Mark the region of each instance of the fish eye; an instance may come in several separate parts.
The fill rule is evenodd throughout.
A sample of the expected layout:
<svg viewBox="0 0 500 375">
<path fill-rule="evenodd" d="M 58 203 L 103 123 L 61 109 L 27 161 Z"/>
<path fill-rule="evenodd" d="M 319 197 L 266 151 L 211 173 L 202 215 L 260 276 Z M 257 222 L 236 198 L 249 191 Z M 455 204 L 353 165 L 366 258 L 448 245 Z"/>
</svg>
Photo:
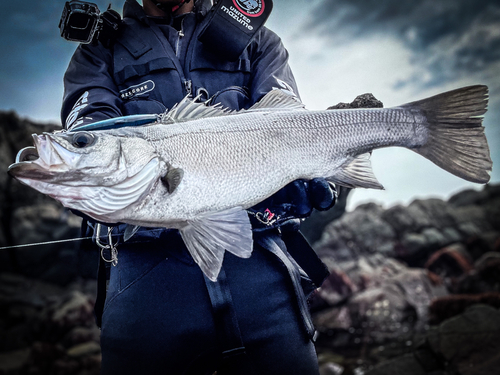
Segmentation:
<svg viewBox="0 0 500 375">
<path fill-rule="evenodd" d="M 83 148 L 91 145 L 95 142 L 95 138 L 91 133 L 85 132 L 79 132 L 75 134 L 74 134 L 71 142 L 73 146 L 79 148 Z"/>
</svg>

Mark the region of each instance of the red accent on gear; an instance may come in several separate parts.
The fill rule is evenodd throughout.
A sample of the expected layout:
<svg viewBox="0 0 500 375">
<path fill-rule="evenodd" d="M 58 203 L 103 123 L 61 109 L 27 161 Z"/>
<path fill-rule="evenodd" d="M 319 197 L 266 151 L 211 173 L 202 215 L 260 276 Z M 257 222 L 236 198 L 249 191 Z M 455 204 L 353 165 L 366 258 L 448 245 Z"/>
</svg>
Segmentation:
<svg viewBox="0 0 500 375">
<path fill-rule="evenodd" d="M 250 14 L 241 9 L 237 3 L 237 1 L 235 0 L 233 0 L 233 3 L 238 10 L 245 15 L 251 17 L 257 17 L 261 15 L 264 12 L 265 8 L 265 4 L 264 0 L 262 0 L 261 4 L 262 4 L 261 10 L 256 14 Z"/>
<path fill-rule="evenodd" d="M 171 12 L 173 13 L 179 9 L 186 1 L 187 0 L 182 0 L 181 2 L 173 7 L 172 6 Z"/>
</svg>

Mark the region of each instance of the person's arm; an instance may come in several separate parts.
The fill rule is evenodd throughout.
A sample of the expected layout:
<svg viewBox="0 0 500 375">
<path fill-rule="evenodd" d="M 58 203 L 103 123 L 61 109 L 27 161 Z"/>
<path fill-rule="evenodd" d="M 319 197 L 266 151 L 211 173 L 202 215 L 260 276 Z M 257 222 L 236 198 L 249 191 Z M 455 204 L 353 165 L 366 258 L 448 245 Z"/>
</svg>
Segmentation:
<svg viewBox="0 0 500 375">
<path fill-rule="evenodd" d="M 280 39 L 276 34 L 268 29 L 263 28 L 255 38 L 251 45 L 252 57 L 251 65 L 252 77 L 250 84 L 250 95 L 252 103 L 254 103 L 261 99 L 265 94 L 274 89 L 280 89 L 288 92 L 299 98 L 297 86 L 292 72 L 288 63 L 288 53 Z"/>
<path fill-rule="evenodd" d="M 281 89 L 295 96 L 300 100 L 295 80 L 288 63 L 288 54 L 279 37 L 268 29 L 263 29 L 252 43 L 252 81 L 250 87 L 251 99 L 253 103 L 261 99 L 265 94 L 274 89 Z M 308 217 L 314 208 L 318 210 L 326 210 L 332 207 L 336 203 L 337 193 L 334 185 L 328 182 L 323 178 L 316 178 L 309 181 L 303 180 L 297 180 L 289 184 L 274 195 L 255 207 L 258 210 L 272 207 L 283 216 L 291 215 L 297 217 Z"/>
<path fill-rule="evenodd" d="M 91 123 L 106 119 L 122 116 L 121 105 L 122 101 L 111 73 L 113 61 L 111 51 L 100 44 L 98 45 L 80 45 L 74 53 L 64 77 L 64 94 L 61 112 L 62 126 L 67 129 L 77 125 Z"/>
</svg>

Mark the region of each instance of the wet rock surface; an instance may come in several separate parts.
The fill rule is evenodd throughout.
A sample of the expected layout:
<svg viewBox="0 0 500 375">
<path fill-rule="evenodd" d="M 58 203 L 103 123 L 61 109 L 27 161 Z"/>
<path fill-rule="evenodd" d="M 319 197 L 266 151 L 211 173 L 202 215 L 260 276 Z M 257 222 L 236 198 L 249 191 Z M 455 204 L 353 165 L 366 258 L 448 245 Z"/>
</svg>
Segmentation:
<svg viewBox="0 0 500 375">
<path fill-rule="evenodd" d="M 385 374 L 494 374 L 498 367 L 500 334 L 496 327 L 500 311 L 500 227 L 498 219 L 500 210 L 500 185 L 484 186 L 481 191 L 469 190 L 460 193 L 445 201 L 436 199 L 416 200 L 406 207 L 397 206 L 386 209 L 374 204 L 363 205 L 327 225 L 321 238 L 314 244 L 314 248 L 330 269 L 331 274 L 311 300 L 314 321 L 319 333 L 317 345 L 323 373 L 362 374 L 372 375 Z"/>
<path fill-rule="evenodd" d="M 100 365 L 99 329 L 95 325 L 93 314 L 94 296 L 96 285 L 94 280 L 81 280 L 72 282 L 64 287 L 19 275 L 3 273 L 0 278 L 0 374 L 98 374 Z"/>
</svg>

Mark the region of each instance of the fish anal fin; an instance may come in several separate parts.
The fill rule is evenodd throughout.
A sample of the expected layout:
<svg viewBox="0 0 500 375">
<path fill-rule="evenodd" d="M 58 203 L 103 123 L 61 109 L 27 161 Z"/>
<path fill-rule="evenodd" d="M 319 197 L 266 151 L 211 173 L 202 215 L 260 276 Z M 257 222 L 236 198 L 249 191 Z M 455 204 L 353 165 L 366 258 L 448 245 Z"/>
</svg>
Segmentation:
<svg viewBox="0 0 500 375">
<path fill-rule="evenodd" d="M 359 187 L 377 189 L 384 189 L 384 187 L 379 183 L 372 170 L 370 159 L 371 154 L 369 153 L 359 155 L 345 164 L 345 165 L 340 168 L 340 171 L 336 172 L 334 176 L 329 176 L 327 180 L 339 185 L 345 186 L 351 188 L 355 188 Z"/>
<path fill-rule="evenodd" d="M 192 220 L 188 221 L 187 225 L 179 230 L 188 250 L 195 261 L 207 277 L 212 281 L 216 281 L 222 265 L 225 250 L 241 258 L 250 258 L 253 248 L 253 242 L 251 225 L 246 211 L 239 207 L 215 213 L 207 214 Z"/>
</svg>

